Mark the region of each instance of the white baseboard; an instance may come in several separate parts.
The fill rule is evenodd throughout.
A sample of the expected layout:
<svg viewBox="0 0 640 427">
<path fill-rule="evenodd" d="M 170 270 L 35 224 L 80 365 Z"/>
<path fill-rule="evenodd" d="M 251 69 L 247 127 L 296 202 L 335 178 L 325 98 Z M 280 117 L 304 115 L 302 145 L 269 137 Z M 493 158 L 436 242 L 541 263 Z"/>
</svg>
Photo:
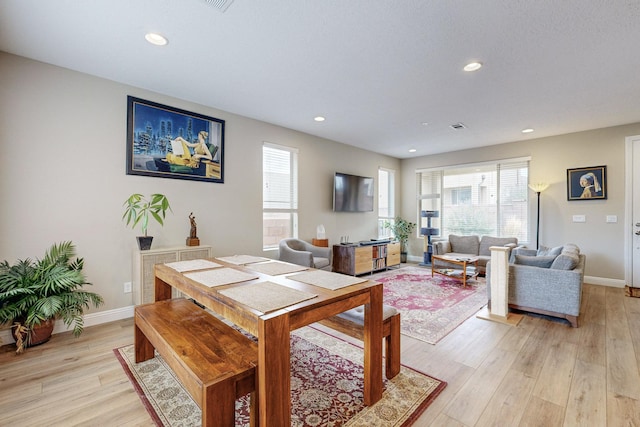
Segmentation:
<svg viewBox="0 0 640 427">
<path fill-rule="evenodd" d="M 133 317 L 134 313 L 134 305 L 116 309 L 88 314 L 84 316 L 84 326 L 87 327 Z M 589 284 L 613 287 L 618 288 L 624 288 L 627 283 L 623 280 L 588 276 L 584 276 L 584 282 Z M 13 342 L 9 328 L 0 330 L 0 345 L 8 344 Z M 64 332 L 72 330 L 72 328 L 68 327 L 61 321 L 56 321 L 53 334 Z M 413 257 L 409 257 L 409 261 L 418 262 L 422 262 L 423 258 Z"/>
<path fill-rule="evenodd" d="M 598 277 L 588 276 L 584 276 L 584 283 L 611 287 L 620 288 L 624 288 L 626 284 L 625 280 L 619 279 L 614 279 Z"/>
<path fill-rule="evenodd" d="M 134 305 L 101 312 L 91 313 L 84 316 L 84 325 L 85 327 L 93 326 L 114 321 L 133 317 L 134 313 Z M 0 346 L 14 342 L 9 328 L 0 330 Z M 57 320 L 52 334 L 55 334 L 72 330 L 72 328 L 65 325 L 63 321 Z"/>
</svg>

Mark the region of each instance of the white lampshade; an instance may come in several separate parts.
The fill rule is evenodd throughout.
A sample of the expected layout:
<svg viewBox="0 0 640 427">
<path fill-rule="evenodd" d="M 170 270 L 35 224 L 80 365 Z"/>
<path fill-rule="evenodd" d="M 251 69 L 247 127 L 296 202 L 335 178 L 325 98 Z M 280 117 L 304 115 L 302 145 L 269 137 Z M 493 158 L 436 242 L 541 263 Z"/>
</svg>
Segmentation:
<svg viewBox="0 0 640 427">
<path fill-rule="evenodd" d="M 545 190 L 549 187 L 549 184 L 548 183 L 544 183 L 540 182 L 538 183 L 530 184 L 528 185 L 530 189 L 537 193 L 543 192 Z"/>
</svg>

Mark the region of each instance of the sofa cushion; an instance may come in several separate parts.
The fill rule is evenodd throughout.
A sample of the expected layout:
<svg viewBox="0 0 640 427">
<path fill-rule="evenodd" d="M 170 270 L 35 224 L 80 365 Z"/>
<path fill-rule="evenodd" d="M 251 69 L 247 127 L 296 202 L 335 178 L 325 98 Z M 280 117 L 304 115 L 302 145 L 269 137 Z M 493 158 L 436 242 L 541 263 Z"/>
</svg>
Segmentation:
<svg viewBox="0 0 640 427">
<path fill-rule="evenodd" d="M 515 255 L 515 264 L 524 265 L 542 268 L 550 268 L 553 263 L 557 257 L 555 256 L 535 256 L 519 255 Z"/>
<path fill-rule="evenodd" d="M 449 235 L 449 240 L 452 252 L 468 254 L 478 255 L 480 243 L 478 235 L 467 236 Z"/>
<path fill-rule="evenodd" d="M 517 255 L 536 256 L 537 254 L 537 250 L 535 249 L 530 249 L 522 247 L 517 247 L 512 250 L 510 255 L 509 262 L 511 264 L 515 263 L 515 256 Z"/>
<path fill-rule="evenodd" d="M 567 270 L 572 270 L 578 265 L 579 261 L 579 257 L 578 253 L 573 252 L 569 251 L 564 251 L 556 257 L 552 264 L 550 268 L 552 269 Z"/>
<path fill-rule="evenodd" d="M 513 245 L 513 246 L 517 245 L 517 238 L 513 237 L 499 237 L 483 236 L 480 241 L 479 252 L 477 254 L 482 255 L 491 256 L 490 246 L 500 246 Z"/>
<path fill-rule="evenodd" d="M 539 250 L 538 248 L 537 255 L 540 256 L 555 256 L 559 255 L 562 251 L 564 246 L 560 246 L 551 248 L 546 246 L 540 245 Z"/>
</svg>

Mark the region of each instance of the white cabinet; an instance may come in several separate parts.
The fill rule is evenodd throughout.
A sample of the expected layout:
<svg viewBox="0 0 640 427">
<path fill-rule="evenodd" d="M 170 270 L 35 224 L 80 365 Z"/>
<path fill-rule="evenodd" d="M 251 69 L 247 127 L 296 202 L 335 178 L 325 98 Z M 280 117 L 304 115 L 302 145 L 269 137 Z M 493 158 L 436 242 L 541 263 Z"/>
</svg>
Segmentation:
<svg viewBox="0 0 640 427">
<path fill-rule="evenodd" d="M 134 249 L 132 267 L 133 265 L 132 279 L 133 301 L 135 305 L 153 302 L 155 301 L 155 284 L 154 265 L 165 263 L 197 259 L 206 259 L 212 257 L 212 246 L 183 246 L 153 249 L 142 251 Z M 174 288 L 174 297 L 180 296 Z"/>
</svg>

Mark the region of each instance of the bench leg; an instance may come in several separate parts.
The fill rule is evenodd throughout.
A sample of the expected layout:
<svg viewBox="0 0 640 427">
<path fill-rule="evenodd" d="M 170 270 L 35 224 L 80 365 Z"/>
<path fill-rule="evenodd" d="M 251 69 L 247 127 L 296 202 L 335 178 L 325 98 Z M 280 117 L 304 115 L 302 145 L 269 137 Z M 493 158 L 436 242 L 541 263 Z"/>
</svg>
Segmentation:
<svg viewBox="0 0 640 427">
<path fill-rule="evenodd" d="M 228 379 L 212 386 L 205 387 L 203 394 L 203 400 L 201 408 L 202 412 L 202 427 L 235 427 L 235 408 L 236 394 L 234 381 Z"/>
<path fill-rule="evenodd" d="M 258 397 L 256 391 L 250 393 L 250 427 L 259 427 L 259 402 Z"/>
<path fill-rule="evenodd" d="M 154 357 L 154 347 L 148 339 L 136 324 L 135 327 L 134 338 L 135 360 L 136 363 L 142 362 L 150 359 Z"/>
<path fill-rule="evenodd" d="M 396 376 L 400 371 L 400 315 L 397 314 L 389 318 L 390 324 L 390 333 L 385 339 L 385 373 L 388 380 Z"/>
</svg>

